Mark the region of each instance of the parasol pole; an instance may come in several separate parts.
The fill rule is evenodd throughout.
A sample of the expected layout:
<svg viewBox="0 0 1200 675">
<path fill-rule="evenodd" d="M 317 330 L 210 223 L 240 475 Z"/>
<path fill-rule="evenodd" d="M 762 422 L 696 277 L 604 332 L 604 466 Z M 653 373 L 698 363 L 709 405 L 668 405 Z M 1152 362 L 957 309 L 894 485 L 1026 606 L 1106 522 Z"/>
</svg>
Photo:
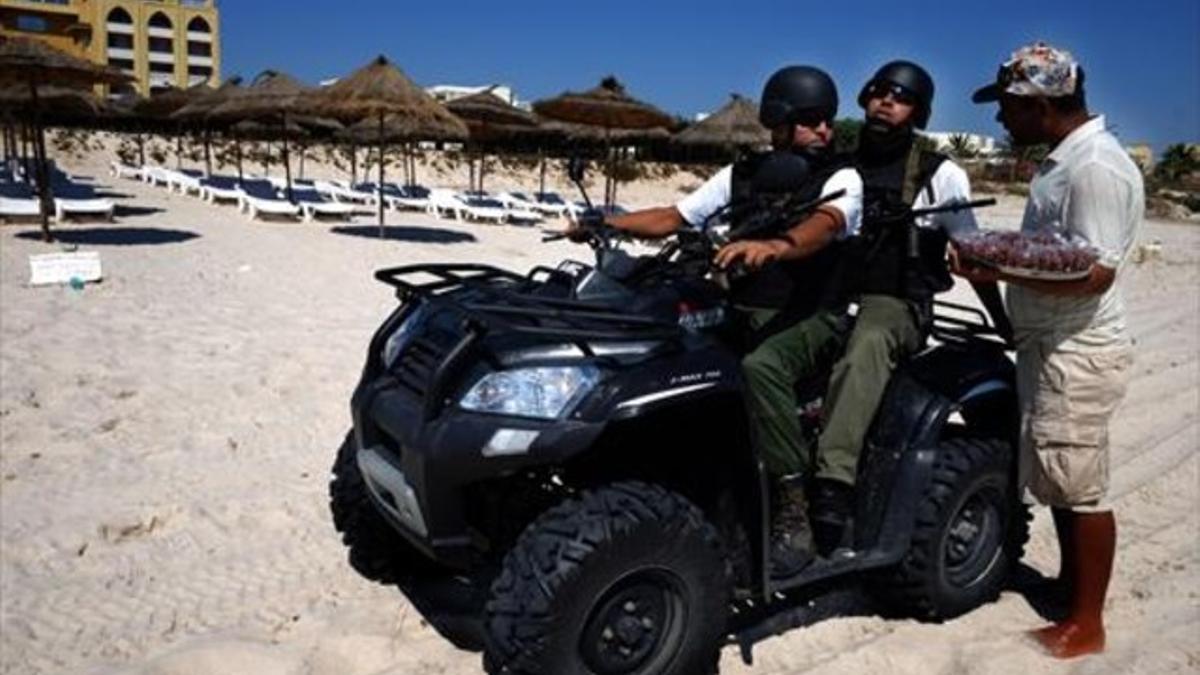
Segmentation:
<svg viewBox="0 0 1200 675">
<path fill-rule="evenodd" d="M 355 141 L 350 141 L 349 146 L 350 158 L 351 186 L 357 184 L 357 151 Z"/>
<path fill-rule="evenodd" d="M 545 193 L 546 165 L 546 157 L 543 148 L 539 145 L 538 151 L 540 168 L 539 191 L 539 197 Z"/>
<path fill-rule="evenodd" d="M 235 144 L 235 152 L 237 165 L 239 184 L 244 180 L 243 169 L 243 157 L 240 137 L 233 131 L 233 136 Z"/>
<path fill-rule="evenodd" d="M 284 165 L 287 198 L 289 202 L 295 203 L 293 193 L 290 166 L 288 142 L 287 119 L 286 109 L 282 115 L 283 128 L 282 139 L 282 157 Z"/>
<path fill-rule="evenodd" d="M 22 120 L 19 127 L 20 133 L 20 138 L 21 166 L 24 179 L 27 184 L 32 185 L 33 180 L 30 174 L 29 156 L 30 138 L 31 134 L 30 130 L 31 126 L 26 120 Z"/>
<path fill-rule="evenodd" d="M 41 210 L 41 221 L 44 242 L 52 242 L 49 226 L 49 214 L 48 203 L 50 198 L 48 181 L 44 140 L 44 129 L 41 122 L 40 105 L 37 92 L 37 86 L 35 81 L 31 76 L 29 83 L 36 135 L 34 141 L 35 162 L 37 166 L 37 179 Z M 25 170 L 28 174 L 28 166 Z"/>
<path fill-rule="evenodd" d="M 379 135 L 378 140 L 379 160 L 377 194 L 379 214 L 379 237 L 383 239 L 385 222 L 383 192 L 384 176 L 384 113 L 382 107 L 378 112 L 378 131 Z"/>
<path fill-rule="evenodd" d="M 409 151 L 410 153 L 409 160 L 411 163 L 411 173 L 410 171 L 411 184 L 413 185 L 417 184 L 417 162 L 415 153 L 412 151 L 411 144 Z"/>
<path fill-rule="evenodd" d="M 209 127 L 206 124 L 203 128 L 203 139 L 205 158 L 206 174 L 210 176 L 212 175 L 211 137 Z"/>
</svg>

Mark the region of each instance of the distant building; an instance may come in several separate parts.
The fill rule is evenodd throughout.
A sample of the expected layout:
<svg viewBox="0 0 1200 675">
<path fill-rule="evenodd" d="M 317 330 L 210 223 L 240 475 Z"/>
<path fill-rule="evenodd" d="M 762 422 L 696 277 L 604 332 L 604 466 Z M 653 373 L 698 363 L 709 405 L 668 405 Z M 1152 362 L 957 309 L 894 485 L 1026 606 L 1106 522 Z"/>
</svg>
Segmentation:
<svg viewBox="0 0 1200 675">
<path fill-rule="evenodd" d="M 947 152 L 951 147 L 951 137 L 962 136 L 966 138 L 976 154 L 986 157 L 998 154 L 1000 149 L 995 138 L 988 136 L 963 132 L 920 132 L 925 136 L 934 141 L 939 152 Z"/>
<path fill-rule="evenodd" d="M 136 82 L 125 86 L 143 94 L 170 86 L 184 87 L 204 82 L 214 86 L 220 83 L 219 13 L 214 0 L 0 0 L 0 35 L 34 37 L 75 56 L 122 70 L 134 78 Z"/>
<path fill-rule="evenodd" d="M 1148 144 L 1142 143 L 1127 145 L 1125 148 L 1130 157 L 1139 168 L 1143 174 L 1148 174 L 1153 170 L 1155 163 L 1153 150 Z"/>
<path fill-rule="evenodd" d="M 518 101 L 513 89 L 506 85 L 467 86 L 455 85 L 435 85 L 426 88 L 426 92 L 442 103 L 446 103 L 461 98 L 490 90 L 492 94 L 505 101 L 510 105 L 525 109 L 529 109 L 529 104 Z"/>
</svg>

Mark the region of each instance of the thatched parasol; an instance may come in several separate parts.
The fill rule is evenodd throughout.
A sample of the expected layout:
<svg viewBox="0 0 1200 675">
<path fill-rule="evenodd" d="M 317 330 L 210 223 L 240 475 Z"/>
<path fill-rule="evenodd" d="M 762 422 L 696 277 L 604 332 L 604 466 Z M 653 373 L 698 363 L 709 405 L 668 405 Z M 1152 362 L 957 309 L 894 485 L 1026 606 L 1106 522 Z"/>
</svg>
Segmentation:
<svg viewBox="0 0 1200 675">
<path fill-rule="evenodd" d="M 563 127 L 573 138 L 583 140 L 603 139 L 610 168 L 606 173 L 605 204 L 610 205 L 615 201 L 616 181 L 613 175 L 613 155 L 610 144 L 613 140 L 640 140 L 635 134 L 622 139 L 617 138 L 617 134 L 659 128 L 665 130 L 675 122 L 671 116 L 650 104 L 638 100 L 627 94 L 623 85 L 613 75 L 603 79 L 599 86 L 581 93 L 566 92 L 554 98 L 538 101 L 533 104 L 534 111 L 544 117 L 579 126 L 573 127 Z M 598 133 L 585 128 L 600 129 Z"/>
<path fill-rule="evenodd" d="M 511 105 L 493 93 L 490 89 L 450 101 L 445 105 L 449 110 L 467 124 L 471 141 L 481 144 L 491 140 L 514 137 L 525 133 L 536 134 L 539 129 L 538 118 L 534 114 Z M 480 150 L 478 185 L 474 184 L 475 175 L 473 162 L 468 158 L 468 163 L 471 168 L 472 189 L 483 190 L 484 163 L 482 150 Z"/>
<path fill-rule="evenodd" d="M 22 164 L 26 168 L 25 179 L 27 183 L 33 183 L 29 153 L 30 146 L 36 147 L 33 124 L 34 114 L 32 107 L 33 96 L 25 85 L 0 86 L 0 114 L 4 119 L 3 136 L 4 146 L 2 158 L 19 157 Z M 53 85 L 38 87 L 37 95 L 38 101 L 43 108 L 43 122 L 49 117 L 54 124 L 74 125 L 79 122 L 88 120 L 100 114 L 105 107 L 89 90 Z"/>
<path fill-rule="evenodd" d="M 760 147 L 770 144 L 771 136 L 770 131 L 761 125 L 758 118 L 758 109 L 754 102 L 736 94 L 732 94 L 730 101 L 716 112 L 679 133 L 675 136 L 675 141 L 684 145 L 718 147 L 727 151 L 734 151 L 738 148 Z"/>
<path fill-rule="evenodd" d="M 468 133 L 466 126 L 383 56 L 379 56 L 370 63 L 343 79 L 319 92 L 316 96 L 320 103 L 317 107 L 317 112 L 351 123 L 367 119 L 375 120 L 378 139 L 379 159 L 379 213 L 380 237 L 384 235 L 384 200 L 382 194 L 384 179 L 384 143 L 386 138 L 408 141 L 423 140 L 464 140 Z M 390 115 L 394 117 L 389 131 L 385 132 L 385 118 Z"/>
<path fill-rule="evenodd" d="M 42 227 L 44 240 L 50 241 L 49 221 L 50 190 L 46 156 L 44 128 L 41 121 L 41 103 L 39 99 L 39 87 L 47 85 L 68 86 L 90 86 L 94 84 L 119 84 L 132 79 L 116 70 L 98 66 L 60 51 L 39 40 L 24 38 L 0 38 L 0 85 L 24 85 L 28 88 L 36 132 L 35 155 L 37 160 L 38 186 L 42 207 Z"/>
<path fill-rule="evenodd" d="M 293 201 L 290 161 L 288 142 L 289 116 L 314 114 L 315 107 L 314 90 L 284 73 L 273 70 L 266 70 L 259 74 L 249 86 L 228 97 L 226 101 L 214 107 L 209 113 L 209 118 L 231 122 L 235 120 L 261 120 L 268 119 L 278 124 L 281 141 L 287 194 L 289 201 Z"/>
</svg>

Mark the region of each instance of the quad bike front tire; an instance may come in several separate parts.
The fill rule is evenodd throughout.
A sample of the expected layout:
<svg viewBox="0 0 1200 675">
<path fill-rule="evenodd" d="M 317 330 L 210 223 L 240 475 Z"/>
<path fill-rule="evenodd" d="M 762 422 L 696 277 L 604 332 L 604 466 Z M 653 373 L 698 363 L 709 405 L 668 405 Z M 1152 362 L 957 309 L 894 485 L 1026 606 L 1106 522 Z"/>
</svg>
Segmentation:
<svg viewBox="0 0 1200 675">
<path fill-rule="evenodd" d="M 727 619 L 730 578 L 721 538 L 699 509 L 682 496 L 655 485 L 639 482 L 623 482 L 583 492 L 550 509 L 529 525 L 506 556 L 486 606 L 486 648 L 483 665 L 490 672 L 566 675 L 693 675 L 715 672 Z"/>
</svg>

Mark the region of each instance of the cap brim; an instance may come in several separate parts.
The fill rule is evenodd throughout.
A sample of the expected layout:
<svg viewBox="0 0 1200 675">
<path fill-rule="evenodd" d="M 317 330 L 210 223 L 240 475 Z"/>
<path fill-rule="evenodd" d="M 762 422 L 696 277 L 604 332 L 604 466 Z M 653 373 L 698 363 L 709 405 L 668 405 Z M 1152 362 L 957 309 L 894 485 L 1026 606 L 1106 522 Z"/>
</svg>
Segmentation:
<svg viewBox="0 0 1200 675">
<path fill-rule="evenodd" d="M 993 83 L 976 90 L 971 97 L 972 102 L 977 104 L 998 101 L 1002 90 L 998 84 Z"/>
</svg>

